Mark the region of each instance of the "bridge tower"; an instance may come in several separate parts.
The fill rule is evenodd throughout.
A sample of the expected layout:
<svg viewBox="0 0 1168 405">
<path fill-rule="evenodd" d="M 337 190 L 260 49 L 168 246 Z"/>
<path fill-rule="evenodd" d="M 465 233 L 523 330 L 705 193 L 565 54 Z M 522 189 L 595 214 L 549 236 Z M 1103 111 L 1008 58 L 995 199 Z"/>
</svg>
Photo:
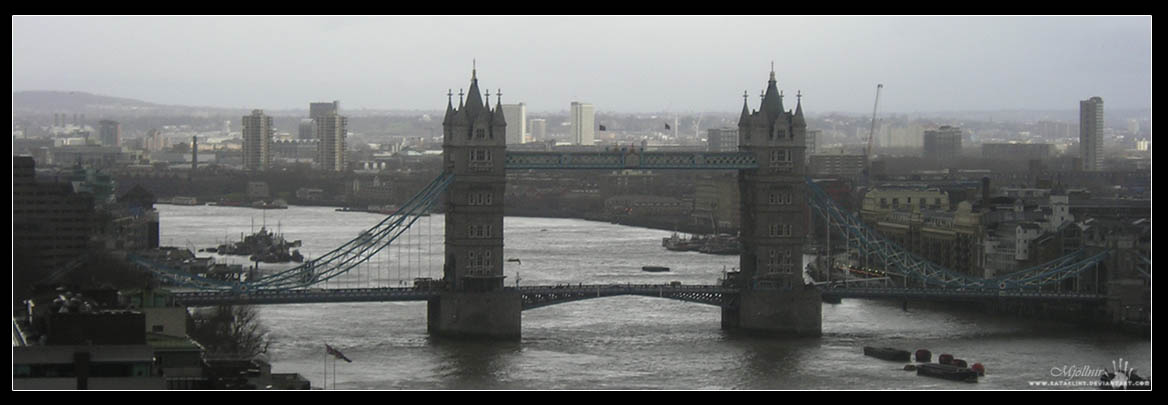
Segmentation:
<svg viewBox="0 0 1168 405">
<path fill-rule="evenodd" d="M 772 66 L 769 81 L 758 110 L 751 112 L 745 99 L 739 123 L 739 151 L 753 153 L 760 166 L 756 169 L 741 170 L 738 175 L 740 194 L 743 251 L 740 258 L 740 272 L 732 282 L 740 290 L 736 305 L 725 306 L 722 315 L 722 328 L 791 335 L 817 336 L 821 334 L 821 299 L 818 290 L 804 282 L 801 260 L 806 224 L 804 220 L 807 203 L 804 162 L 806 125 L 801 106 L 801 93 L 794 112 L 785 111 Z"/>
<path fill-rule="evenodd" d="M 450 92 L 444 122 L 443 159 L 444 171 L 455 176 L 445 192 L 445 254 L 443 275 L 448 289 L 428 302 L 428 329 L 431 334 L 453 336 L 516 339 L 520 336 L 521 296 L 517 291 L 504 290 L 503 255 L 503 198 L 505 187 L 506 122 L 501 106 L 501 91 L 495 108 L 491 110 L 489 89 L 484 102 L 478 86 L 476 72 L 472 69 L 471 84 L 464 104 L 460 88 L 458 108 L 453 106 Z"/>
</svg>

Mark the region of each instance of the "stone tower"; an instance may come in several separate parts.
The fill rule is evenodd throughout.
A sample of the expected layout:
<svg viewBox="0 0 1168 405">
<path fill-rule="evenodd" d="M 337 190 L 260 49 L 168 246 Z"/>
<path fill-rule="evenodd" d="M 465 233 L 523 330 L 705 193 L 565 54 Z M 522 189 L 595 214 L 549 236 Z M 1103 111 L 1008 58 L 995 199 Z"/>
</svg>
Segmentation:
<svg viewBox="0 0 1168 405">
<path fill-rule="evenodd" d="M 499 92 L 494 110 L 490 106 L 490 94 L 480 94 L 476 71 L 472 69 L 471 83 L 464 103 L 460 89 L 458 107 L 453 106 L 452 94 L 448 92 L 448 105 L 443 122 L 444 135 L 443 146 L 444 171 L 455 176 L 444 194 L 446 213 L 444 279 L 448 290 L 429 302 L 429 330 L 433 333 L 446 335 L 519 338 L 521 301 L 518 291 L 504 290 L 503 253 L 503 198 L 505 187 L 506 122 Z"/>
<path fill-rule="evenodd" d="M 758 110 L 751 112 L 745 99 L 739 123 L 739 151 L 753 153 L 760 168 L 739 171 L 739 183 L 742 218 L 740 272 L 736 280 L 740 293 L 737 308 L 723 309 L 723 327 L 801 335 L 819 335 L 821 331 L 821 300 L 817 290 L 803 281 L 802 248 L 806 231 L 804 222 L 807 199 L 805 180 L 805 148 L 806 126 L 801 105 L 801 93 L 794 112 L 784 110 L 782 93 L 778 89 L 773 68 Z"/>
</svg>

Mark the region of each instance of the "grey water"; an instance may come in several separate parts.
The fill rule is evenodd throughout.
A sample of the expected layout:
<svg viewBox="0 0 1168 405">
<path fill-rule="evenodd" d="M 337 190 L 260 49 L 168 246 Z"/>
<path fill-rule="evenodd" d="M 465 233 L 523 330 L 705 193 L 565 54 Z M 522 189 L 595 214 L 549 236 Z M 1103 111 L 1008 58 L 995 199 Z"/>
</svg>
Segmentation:
<svg viewBox="0 0 1168 405">
<path fill-rule="evenodd" d="M 317 387 L 352 390 L 381 389 L 439 390 L 444 389 L 524 390 L 579 389 L 647 390 L 892 389 L 1094 389 L 1098 371 L 1124 361 L 1146 378 L 1151 376 L 1151 339 L 1063 323 L 997 316 L 958 308 L 910 304 L 906 311 L 899 302 L 847 299 L 839 304 L 822 304 L 823 334 L 817 338 L 767 338 L 729 333 L 721 329 L 719 307 L 649 297 L 613 297 L 573 302 L 526 311 L 522 315 L 522 338 L 516 342 L 471 342 L 432 338 L 427 333 L 425 302 L 260 305 L 260 318 L 274 342 L 268 354 L 275 373 L 300 373 Z M 738 266 L 738 257 L 666 251 L 660 241 L 672 232 L 572 219 L 506 217 L 505 222 L 505 258 L 506 285 L 657 283 L 714 284 L 724 271 Z M 291 207 L 285 210 L 260 210 L 237 207 L 159 205 L 162 245 L 200 249 L 235 240 L 264 226 L 302 243 L 301 254 L 315 258 L 346 242 L 385 217 L 377 214 L 341 212 L 325 207 Z M 397 241 L 366 264 L 358 274 L 333 281 L 331 287 L 400 286 L 418 277 L 441 278 L 443 215 L 423 217 Z M 904 364 L 863 356 L 862 346 L 891 346 L 907 350 L 926 349 L 985 365 L 988 373 L 976 383 L 956 382 L 919 376 L 903 369 Z M 324 350 L 325 342 L 343 352 L 353 363 L 330 361 Z M 246 257 L 198 253 L 221 262 L 248 264 Z M 646 265 L 671 267 L 670 273 L 651 273 L 639 270 Z M 295 264 L 260 264 L 262 270 L 278 270 Z"/>
</svg>

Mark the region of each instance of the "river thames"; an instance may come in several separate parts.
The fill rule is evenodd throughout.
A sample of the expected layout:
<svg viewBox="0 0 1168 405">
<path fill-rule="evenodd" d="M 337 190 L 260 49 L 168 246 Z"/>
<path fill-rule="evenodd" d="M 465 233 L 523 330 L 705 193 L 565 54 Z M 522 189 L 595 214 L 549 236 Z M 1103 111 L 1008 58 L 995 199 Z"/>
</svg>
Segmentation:
<svg viewBox="0 0 1168 405">
<path fill-rule="evenodd" d="M 822 337 L 778 339 L 734 334 L 721 330 L 719 307 L 648 297 L 610 297 L 550 306 L 522 312 L 522 338 L 516 342 L 468 342 L 431 338 L 426 331 L 425 302 L 260 305 L 260 318 L 273 340 L 269 353 L 274 373 L 299 373 L 320 388 L 328 378 L 328 389 L 585 389 L 881 389 L 1094 389 L 1099 371 L 1123 361 L 1146 378 L 1151 378 L 1151 339 L 1062 323 L 993 316 L 984 313 L 910 303 L 906 311 L 899 302 L 847 299 L 839 304 L 822 304 Z M 536 285 L 620 283 L 657 283 L 714 284 L 724 271 L 738 266 L 738 257 L 666 251 L 660 241 L 672 232 L 572 219 L 506 217 L 505 222 L 505 258 L 506 285 Z M 280 211 L 233 207 L 158 205 L 162 245 L 196 250 L 239 239 L 264 225 L 291 240 L 303 240 L 300 252 L 310 259 L 334 249 L 385 217 L 375 214 L 337 211 L 327 207 L 292 207 Z M 398 286 L 417 277 L 440 278 L 444 217 L 439 213 L 419 220 L 397 245 L 389 247 L 358 276 L 334 282 L 333 286 Z M 862 346 L 890 346 L 911 351 L 926 349 L 985 365 L 987 372 L 976 384 L 923 377 L 902 369 L 905 364 L 863 356 Z M 326 362 L 325 343 L 338 349 L 354 362 Z M 222 262 L 247 264 L 247 258 L 200 253 Z M 646 265 L 671 267 L 671 272 L 652 273 L 640 271 Z M 265 269 L 281 269 L 291 265 L 261 265 Z"/>
</svg>

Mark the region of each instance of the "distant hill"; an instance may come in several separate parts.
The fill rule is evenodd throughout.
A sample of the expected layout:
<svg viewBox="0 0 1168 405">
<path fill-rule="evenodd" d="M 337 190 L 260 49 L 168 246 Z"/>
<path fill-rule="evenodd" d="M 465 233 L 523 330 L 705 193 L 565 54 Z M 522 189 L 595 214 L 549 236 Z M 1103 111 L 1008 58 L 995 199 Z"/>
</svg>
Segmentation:
<svg viewBox="0 0 1168 405">
<path fill-rule="evenodd" d="M 20 91 L 12 94 L 12 106 L 14 111 L 71 112 L 75 111 L 128 108 L 144 108 L 160 107 L 160 105 L 139 100 L 98 95 L 81 92 L 65 91 Z"/>
</svg>

